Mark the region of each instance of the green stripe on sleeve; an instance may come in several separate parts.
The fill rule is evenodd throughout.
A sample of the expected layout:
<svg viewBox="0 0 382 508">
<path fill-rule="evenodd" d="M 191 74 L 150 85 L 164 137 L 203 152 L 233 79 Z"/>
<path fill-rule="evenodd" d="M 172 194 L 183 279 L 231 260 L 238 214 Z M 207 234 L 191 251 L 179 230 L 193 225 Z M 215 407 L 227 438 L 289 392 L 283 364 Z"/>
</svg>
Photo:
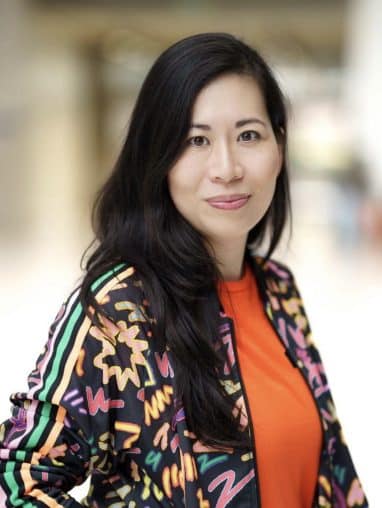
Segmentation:
<svg viewBox="0 0 382 508">
<path fill-rule="evenodd" d="M 9 499 L 12 506 L 19 506 L 23 504 L 23 500 L 19 498 L 19 486 L 16 481 L 14 474 L 15 464 L 14 462 L 6 462 L 6 473 L 4 474 L 4 478 L 11 492 Z"/>
<path fill-rule="evenodd" d="M 106 279 L 115 274 L 115 272 L 126 265 L 125 263 L 121 263 L 117 265 L 114 268 L 107 272 L 103 275 L 98 278 L 91 286 L 91 288 L 93 291 L 98 288 L 101 283 Z"/>
<path fill-rule="evenodd" d="M 72 312 L 61 338 L 58 344 L 52 367 L 46 380 L 43 388 L 38 397 L 42 399 L 46 398 L 49 391 L 57 380 L 61 361 L 71 337 L 74 329 L 79 319 L 83 309 L 81 303 L 78 303 Z M 49 420 L 48 406 L 42 410 L 47 413 L 42 415 L 47 417 L 45 418 L 41 418 L 39 425 L 34 430 L 29 439 L 27 446 L 32 447 L 36 446 Z M 106 279 L 113 275 L 117 269 L 122 268 L 125 264 L 121 263 L 96 280 L 93 284 L 92 288 L 95 289 L 101 285 Z"/>
<path fill-rule="evenodd" d="M 79 302 L 72 312 L 68 323 L 59 342 L 53 364 L 52 368 L 45 383 L 44 389 L 39 393 L 42 399 L 46 396 L 50 389 L 56 381 L 59 371 L 60 363 L 74 328 L 82 312 L 82 306 Z M 7 462 L 6 467 L 6 471 L 4 475 L 5 480 L 11 492 L 10 500 L 13 506 L 17 507 L 22 505 L 26 508 L 33 508 L 33 504 L 24 500 L 19 498 L 19 486 L 15 477 L 15 462 Z M 49 423 L 49 418 L 52 408 L 49 403 L 44 403 L 38 425 L 36 426 L 29 439 L 27 445 L 29 449 L 35 447 L 44 431 Z M 91 289 L 95 290 L 107 279 L 111 276 L 115 275 L 115 271 L 125 266 L 125 263 L 121 263 L 100 277 L 91 285 Z M 16 458 L 21 461 L 25 460 L 26 452 L 20 450 L 16 452 Z"/>
<path fill-rule="evenodd" d="M 45 383 L 44 389 L 39 393 L 39 398 L 44 399 L 46 398 L 48 392 L 54 384 L 57 378 L 61 361 L 66 348 L 72 335 L 73 330 L 78 321 L 81 314 L 82 309 L 82 305 L 78 303 L 75 308 L 72 312 L 68 323 L 58 344 L 52 367 L 52 368 Z"/>
<path fill-rule="evenodd" d="M 73 330 L 81 314 L 83 307 L 79 302 L 72 312 L 70 318 L 57 347 L 57 352 L 55 356 L 52 368 L 45 383 L 44 389 L 40 393 L 41 399 L 46 398 L 48 392 L 52 387 L 56 381 L 58 374 L 61 360 L 72 335 Z M 125 265 L 122 263 L 110 271 L 109 271 L 94 282 L 92 286 L 93 290 L 100 286 L 105 280 L 115 273 L 115 270 Z"/>
<path fill-rule="evenodd" d="M 22 462 L 24 462 L 27 454 L 25 451 L 21 450 L 17 450 L 16 453 L 16 460 Z"/>
<path fill-rule="evenodd" d="M 26 445 L 28 449 L 37 445 L 40 438 L 47 425 L 46 423 L 49 419 L 52 407 L 49 403 L 44 403 L 39 420 L 39 424 L 35 427 Z"/>
</svg>

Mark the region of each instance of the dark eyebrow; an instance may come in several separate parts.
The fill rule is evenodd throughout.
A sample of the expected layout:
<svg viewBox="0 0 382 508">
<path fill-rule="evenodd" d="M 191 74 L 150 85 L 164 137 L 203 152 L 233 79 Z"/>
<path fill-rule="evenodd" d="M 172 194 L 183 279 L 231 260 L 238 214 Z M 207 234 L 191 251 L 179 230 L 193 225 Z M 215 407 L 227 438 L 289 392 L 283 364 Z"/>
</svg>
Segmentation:
<svg viewBox="0 0 382 508">
<path fill-rule="evenodd" d="M 249 119 L 244 119 L 240 120 L 235 123 L 235 128 L 239 128 L 250 123 L 258 123 L 266 127 L 266 124 L 261 120 L 257 118 L 247 118 Z M 211 130 L 210 126 L 206 124 L 191 124 L 189 129 L 195 128 L 205 130 Z"/>
<path fill-rule="evenodd" d="M 259 123 L 265 127 L 266 127 L 266 123 L 261 120 L 257 118 L 247 118 L 249 119 L 238 120 L 240 121 L 236 122 L 235 127 L 238 128 L 250 123 Z"/>
</svg>

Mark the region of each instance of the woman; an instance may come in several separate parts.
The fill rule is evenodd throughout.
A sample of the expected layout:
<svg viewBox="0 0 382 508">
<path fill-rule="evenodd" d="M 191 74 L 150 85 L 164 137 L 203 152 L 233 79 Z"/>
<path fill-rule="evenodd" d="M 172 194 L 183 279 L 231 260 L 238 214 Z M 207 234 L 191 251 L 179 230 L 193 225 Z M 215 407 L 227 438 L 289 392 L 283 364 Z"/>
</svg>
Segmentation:
<svg viewBox="0 0 382 508">
<path fill-rule="evenodd" d="M 14 414 L 1 428 L 1 506 L 81 506 L 66 492 L 91 475 L 91 487 L 83 505 L 95 507 L 269 507 L 325 507 L 368 506 L 341 431 L 319 355 L 311 340 L 310 328 L 290 269 L 270 258 L 287 223 L 290 206 L 286 158 L 287 122 L 283 96 L 270 70 L 258 53 L 228 33 L 206 33 L 185 38 L 167 49 L 155 62 L 143 84 L 131 118 L 128 134 L 113 172 L 99 194 L 94 211 L 96 240 L 81 286 L 70 295 L 52 325 L 46 347 L 29 379 L 29 392 L 13 394 Z M 266 246 L 263 258 L 257 253 Z"/>
</svg>

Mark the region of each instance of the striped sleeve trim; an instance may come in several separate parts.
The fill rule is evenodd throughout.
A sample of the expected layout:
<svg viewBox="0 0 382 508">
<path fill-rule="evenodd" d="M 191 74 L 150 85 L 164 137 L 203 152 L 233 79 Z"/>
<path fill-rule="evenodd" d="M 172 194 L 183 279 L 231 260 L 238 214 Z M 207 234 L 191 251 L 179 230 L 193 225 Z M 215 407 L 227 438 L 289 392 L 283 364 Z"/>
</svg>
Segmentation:
<svg viewBox="0 0 382 508">
<path fill-rule="evenodd" d="M 91 325 L 89 318 L 85 316 L 78 333 L 75 341 L 65 364 L 64 371 L 56 390 L 52 398 L 52 402 L 58 405 L 70 381 L 70 377 L 73 371 L 85 337 Z M 109 292 L 120 280 L 133 274 L 135 270 L 131 267 L 118 274 L 118 280 L 115 275 L 115 271 L 111 271 L 112 279 L 108 280 L 110 276 L 110 272 L 106 274 L 98 281 L 98 285 L 95 287 L 98 291 L 95 298 L 100 304 L 104 298 Z M 65 337 L 65 343 L 70 339 Z M 57 363 L 61 360 L 57 359 Z"/>
<path fill-rule="evenodd" d="M 79 297 L 80 288 L 69 297 L 62 316 L 55 325 L 54 332 L 48 343 L 44 358 L 39 363 L 40 381 L 29 390 L 28 397 L 52 402 L 58 405 L 67 386 L 81 348 L 91 324 L 90 320 L 83 310 Z M 92 285 L 96 300 L 101 303 L 105 296 L 122 278 L 126 278 L 134 273 L 134 267 L 126 268 L 126 264 L 121 264 L 99 277 Z"/>
<path fill-rule="evenodd" d="M 46 357 L 39 363 L 42 370 L 40 383 L 29 390 L 28 397 L 48 401 L 42 405 L 37 413 L 33 405 L 34 400 L 29 407 L 28 413 L 29 417 L 33 416 L 33 427 L 26 445 L 27 449 L 33 449 L 43 440 L 37 453 L 38 455 L 46 453 L 54 442 L 65 418 L 65 410 L 61 408 L 55 409 L 52 404 L 59 405 L 61 398 L 67 387 L 82 345 L 91 324 L 90 320 L 83 311 L 79 298 L 79 289 L 68 300 L 65 311 L 57 325 L 46 353 Z M 22 491 L 26 492 L 29 497 L 33 497 L 50 508 L 62 508 L 61 504 L 39 489 L 34 487 L 36 482 L 32 477 L 30 471 L 31 465 L 23 463 L 17 473 L 15 462 L 9 462 L 6 467 L 5 479 L 10 492 L 9 500 L 12 506 L 33 506 L 19 495 L 21 486 L 18 481 L 22 481 Z M 117 284 L 134 273 L 134 268 L 120 264 L 97 279 L 92 285 L 92 290 L 96 292 L 95 297 L 98 302 L 102 302 L 108 292 Z M 54 390 L 52 398 L 48 398 L 48 394 Z M 51 416 L 54 411 L 54 420 Z"/>
</svg>

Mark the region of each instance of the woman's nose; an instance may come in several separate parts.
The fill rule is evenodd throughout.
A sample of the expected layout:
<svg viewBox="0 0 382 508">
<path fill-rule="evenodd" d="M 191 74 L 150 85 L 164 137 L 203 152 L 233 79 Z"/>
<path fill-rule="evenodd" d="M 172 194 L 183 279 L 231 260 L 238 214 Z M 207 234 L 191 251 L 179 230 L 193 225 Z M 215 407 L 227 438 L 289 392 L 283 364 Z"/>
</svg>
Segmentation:
<svg viewBox="0 0 382 508">
<path fill-rule="evenodd" d="M 243 174 L 242 168 L 233 151 L 227 143 L 223 142 L 214 146 L 211 154 L 210 161 L 209 173 L 211 180 L 228 182 L 242 178 Z"/>
</svg>

